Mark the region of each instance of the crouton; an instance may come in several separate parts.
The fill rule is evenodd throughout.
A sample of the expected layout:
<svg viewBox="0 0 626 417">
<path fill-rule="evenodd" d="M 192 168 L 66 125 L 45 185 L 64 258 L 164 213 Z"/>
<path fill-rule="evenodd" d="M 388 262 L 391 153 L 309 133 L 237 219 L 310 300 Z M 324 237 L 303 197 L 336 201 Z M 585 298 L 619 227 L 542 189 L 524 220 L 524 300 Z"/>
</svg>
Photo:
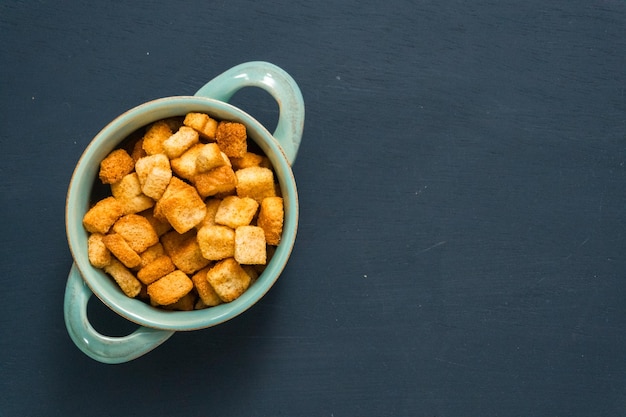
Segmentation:
<svg viewBox="0 0 626 417">
<path fill-rule="evenodd" d="M 235 231 L 235 241 L 234 256 L 235 260 L 241 264 L 254 265 L 262 265 L 266 264 L 266 244 L 265 235 L 263 229 L 257 226 L 239 226 Z"/>
<path fill-rule="evenodd" d="M 136 162 L 135 167 L 141 187 L 143 193 L 155 200 L 160 199 L 168 185 L 172 177 L 172 171 L 169 159 L 163 154 L 156 154 L 141 158 Z"/>
<path fill-rule="evenodd" d="M 218 123 L 217 121 L 206 114 L 202 113 L 197 113 L 191 112 L 186 115 L 183 122 L 186 126 L 190 127 L 198 131 L 201 136 L 208 139 L 215 139 L 215 136 Z"/>
<path fill-rule="evenodd" d="M 225 165 L 213 169 L 209 171 L 197 174 L 193 179 L 193 182 L 199 194 L 204 198 L 222 193 L 227 193 L 235 190 L 237 183 L 237 178 L 234 172 L 230 166 Z"/>
<path fill-rule="evenodd" d="M 176 267 L 186 273 L 191 274 L 203 268 L 211 262 L 203 257 L 199 244 L 197 240 L 195 230 L 184 234 L 180 234 L 173 230 L 162 236 L 161 241 L 164 247 L 165 251 L 171 258 Z"/>
<path fill-rule="evenodd" d="M 267 244 L 277 246 L 280 242 L 282 233 L 284 218 L 284 205 L 282 197 L 267 197 L 262 200 L 257 221 L 257 225 L 263 229 Z"/>
<path fill-rule="evenodd" d="M 116 233 L 110 233 L 102 237 L 103 242 L 109 251 L 121 262 L 128 268 L 133 268 L 141 264 L 141 257 L 130 246 L 122 236 Z"/>
<path fill-rule="evenodd" d="M 147 291 L 149 296 L 152 301 L 159 305 L 168 305 L 177 301 L 192 290 L 193 286 L 193 283 L 189 277 L 183 272 L 179 270 L 175 270 L 147 286 Z"/>
<path fill-rule="evenodd" d="M 244 293 L 248 288 L 251 281 L 250 277 L 234 258 L 228 258 L 219 262 L 206 272 L 206 278 L 209 283 L 223 302 L 230 302 L 236 299 Z"/>
<path fill-rule="evenodd" d="M 100 166 L 99 177 L 103 184 L 111 184 L 120 181 L 124 176 L 133 171 L 134 167 L 134 161 L 125 149 L 118 149 L 113 151 L 101 161 Z"/>
<path fill-rule="evenodd" d="M 225 159 L 218 145 L 214 143 L 210 143 L 204 145 L 201 147 L 196 159 L 196 166 L 197 172 L 206 172 L 211 170 L 220 166 L 227 165 L 228 157 Z"/>
<path fill-rule="evenodd" d="M 171 159 L 177 158 L 194 145 L 199 142 L 199 136 L 198 132 L 191 128 L 183 125 L 179 130 L 163 142 L 163 149 L 166 155 Z"/>
<path fill-rule="evenodd" d="M 269 168 L 271 167 L 271 165 L 268 158 L 251 152 L 247 152 L 241 157 L 236 157 L 230 158 L 234 170 L 236 170 L 253 166 L 259 166 Z"/>
<path fill-rule="evenodd" d="M 237 196 L 228 196 L 223 199 L 219 206 L 215 215 L 215 223 L 228 226 L 234 229 L 239 226 L 248 225 L 250 224 L 258 208 L 259 204 L 254 199 L 246 197 L 242 198 Z"/>
<path fill-rule="evenodd" d="M 174 271 L 176 268 L 172 261 L 170 257 L 166 255 L 162 255 L 151 262 L 142 267 L 137 273 L 137 278 L 144 284 L 148 285 L 166 275 Z"/>
<path fill-rule="evenodd" d="M 198 298 L 197 294 L 192 290 L 179 299 L 175 302 L 167 305 L 161 306 L 163 309 L 171 311 L 189 311 L 193 310 L 195 305 Z"/>
<path fill-rule="evenodd" d="M 123 210 L 124 214 L 138 213 L 154 206 L 154 201 L 143 193 L 141 187 L 138 176 L 136 172 L 132 172 L 122 178 L 122 180 L 111 185 L 111 190 L 112 194 L 123 206 Z"/>
<path fill-rule="evenodd" d="M 133 298 L 139 294 L 142 288 L 140 281 L 136 279 L 132 272 L 127 269 L 121 262 L 114 258 L 112 258 L 110 263 L 104 267 L 104 271 L 112 277 L 126 296 Z"/>
<path fill-rule="evenodd" d="M 143 138 L 141 138 L 135 142 L 131 151 L 130 155 L 134 162 L 136 163 L 138 159 L 147 156 L 146 152 L 143 148 Z"/>
<path fill-rule="evenodd" d="M 206 200 L 206 205 L 207 211 L 204 220 L 195 227 L 199 230 L 202 227 L 206 226 L 215 225 L 215 215 L 220 205 L 222 200 L 217 198 L 211 198 Z"/>
<path fill-rule="evenodd" d="M 274 178 L 272 170 L 262 167 L 255 166 L 251 167 L 236 170 L 237 182 L 237 194 L 241 197 L 249 197 L 254 199 L 260 203 L 264 198 L 276 196 L 276 192 L 274 182 Z"/>
<path fill-rule="evenodd" d="M 173 178 L 168 188 L 175 182 L 171 193 L 165 192 L 158 205 L 162 214 L 177 232 L 182 234 L 190 230 L 205 219 L 206 211 L 206 207 L 204 202 L 194 187 L 185 183 L 181 180 L 177 181 Z"/>
<path fill-rule="evenodd" d="M 205 146 L 204 144 L 198 143 L 186 151 L 180 156 L 171 160 L 170 162 L 173 172 L 180 177 L 189 180 L 193 178 L 197 172 L 197 159 L 201 151 Z"/>
<path fill-rule="evenodd" d="M 83 218 L 83 225 L 88 232 L 93 233 L 100 233 L 104 234 L 108 232 L 110 228 L 124 213 L 123 205 L 114 197 L 111 196 L 103 199 L 98 202 L 86 212 Z"/>
<path fill-rule="evenodd" d="M 245 126 L 241 123 L 225 121 L 220 121 L 218 124 L 215 139 L 222 152 L 223 152 L 229 157 L 243 157 L 247 151 L 247 135 Z"/>
<path fill-rule="evenodd" d="M 233 257 L 235 252 L 235 231 L 229 227 L 216 225 L 214 226 L 205 226 L 198 230 L 197 239 L 203 257 L 209 260 L 215 261 L 224 259 L 229 257 Z"/>
<path fill-rule="evenodd" d="M 123 238 L 136 253 L 141 253 L 149 247 L 159 242 L 158 236 L 151 224 L 145 217 L 137 214 L 128 214 L 118 219 L 111 229 Z"/>
<path fill-rule="evenodd" d="M 167 221 L 163 221 L 155 217 L 153 210 L 148 210 L 138 213 L 138 214 L 146 218 L 150 223 L 154 229 L 158 236 L 161 236 L 172 229 L 171 225 Z"/>
<path fill-rule="evenodd" d="M 142 139 L 142 146 L 147 155 L 152 155 L 164 153 L 163 142 L 172 136 L 173 132 L 169 125 L 164 121 L 157 121 L 148 128 Z"/>
<path fill-rule="evenodd" d="M 211 285 L 208 281 L 206 276 L 208 271 L 211 267 L 206 267 L 196 273 L 192 277 L 192 281 L 197 292 L 199 296 L 203 303 L 203 307 L 215 306 L 221 304 L 222 301 Z"/>
<path fill-rule="evenodd" d="M 138 266 L 139 270 L 144 267 L 148 264 L 160 257 L 166 254 L 163 246 L 160 242 L 148 248 L 140 254 L 141 262 Z"/>
<path fill-rule="evenodd" d="M 111 260 L 111 254 L 102 240 L 105 235 L 98 233 L 94 233 L 89 236 L 88 241 L 88 258 L 91 264 L 92 265 L 97 268 L 103 268 L 109 264 Z"/>
</svg>

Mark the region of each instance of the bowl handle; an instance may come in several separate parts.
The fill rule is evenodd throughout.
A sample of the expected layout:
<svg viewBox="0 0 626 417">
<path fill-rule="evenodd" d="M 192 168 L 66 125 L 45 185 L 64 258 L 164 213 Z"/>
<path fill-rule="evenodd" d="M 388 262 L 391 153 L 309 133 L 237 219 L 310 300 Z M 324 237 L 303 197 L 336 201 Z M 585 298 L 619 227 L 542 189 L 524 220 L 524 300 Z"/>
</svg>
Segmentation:
<svg viewBox="0 0 626 417">
<path fill-rule="evenodd" d="M 88 320 L 87 313 L 87 303 L 93 294 L 82 278 L 79 270 L 74 262 L 70 271 L 66 287 L 64 305 L 64 318 L 69 335 L 78 348 L 93 359 L 103 363 L 116 364 L 130 361 L 147 353 L 161 344 L 174 334 L 175 331 L 154 329 L 142 326 L 129 335 L 122 337 L 113 337 L 102 335 L 95 330 Z"/>
<path fill-rule="evenodd" d="M 244 87 L 259 87 L 272 95 L 279 105 L 279 117 L 276 129 L 273 134 L 283 149 L 290 166 L 295 160 L 303 133 L 304 119 L 304 101 L 299 87 L 290 75 L 280 68 L 273 64 L 261 61 L 253 61 L 238 65 L 224 72 L 206 84 L 196 92 L 194 96 L 200 96 L 228 102 L 235 93 Z"/>
</svg>

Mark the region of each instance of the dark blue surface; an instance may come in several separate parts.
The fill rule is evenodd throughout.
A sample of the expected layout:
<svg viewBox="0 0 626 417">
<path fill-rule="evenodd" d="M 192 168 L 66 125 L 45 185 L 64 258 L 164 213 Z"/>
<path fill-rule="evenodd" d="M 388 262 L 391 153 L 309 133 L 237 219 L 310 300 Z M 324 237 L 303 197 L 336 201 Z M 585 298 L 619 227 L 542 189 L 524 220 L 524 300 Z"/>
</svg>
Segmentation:
<svg viewBox="0 0 626 417">
<path fill-rule="evenodd" d="M 620 416 L 626 409 L 626 213 L 626 4 L 622 0 L 493 2 L 429 1 L 257 2 L 238 0 L 225 2 L 3 2 L 0 6 L 0 108 L 2 249 L 0 319 L 0 416 L 92 415 L 281 416 Z M 65 195 L 73 167 L 88 142 L 108 121 L 129 108 L 154 98 L 195 93 L 206 81 L 234 65 L 249 60 L 268 60 L 287 70 L 301 86 L 307 108 L 304 137 L 294 169 L 300 192 L 301 220 L 296 247 L 286 271 L 264 300 L 247 313 L 217 328 L 179 334 L 142 359 L 116 366 L 94 362 L 74 347 L 63 325 L 63 292 L 71 261 L 64 230 Z M 233 101 L 272 128 L 276 121 L 276 106 L 266 94 L 254 90 L 237 93 Z M 94 301 L 89 307 L 95 326 L 108 334 L 125 334 L 133 327 Z"/>
</svg>

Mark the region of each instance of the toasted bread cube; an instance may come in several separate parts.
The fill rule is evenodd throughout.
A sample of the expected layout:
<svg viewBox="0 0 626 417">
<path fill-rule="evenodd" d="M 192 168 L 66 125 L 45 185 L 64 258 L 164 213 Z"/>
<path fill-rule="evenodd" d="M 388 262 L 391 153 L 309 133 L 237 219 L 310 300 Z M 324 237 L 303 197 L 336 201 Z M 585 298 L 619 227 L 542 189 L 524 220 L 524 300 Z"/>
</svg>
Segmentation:
<svg viewBox="0 0 626 417">
<path fill-rule="evenodd" d="M 227 165 L 228 157 L 225 158 L 218 145 L 214 143 L 203 144 L 197 156 L 196 163 L 197 172 L 206 172 L 218 167 L 225 165 Z"/>
<path fill-rule="evenodd" d="M 217 198 L 208 198 L 205 203 L 207 210 L 204 220 L 196 226 L 197 230 L 205 226 L 215 225 L 215 215 L 217 211 L 222 200 Z"/>
<path fill-rule="evenodd" d="M 184 233 L 190 230 L 203 221 L 206 215 L 206 207 L 204 202 L 194 187 L 185 183 L 181 180 L 176 181 L 172 178 L 165 193 L 158 203 L 160 214 L 154 213 L 158 219 L 161 214 L 167 220 L 178 233 Z M 171 193 L 167 191 L 172 187 Z"/>
<path fill-rule="evenodd" d="M 193 310 L 195 305 L 198 298 L 197 294 L 193 291 L 190 291 L 182 297 L 175 302 L 171 304 L 162 306 L 163 309 L 171 311 L 189 311 Z"/>
<path fill-rule="evenodd" d="M 111 254 L 104 243 L 103 240 L 104 235 L 100 233 L 94 233 L 89 235 L 88 242 L 88 258 L 91 264 L 92 265 L 97 268 L 103 268 L 109 264 L 111 260 Z"/>
<path fill-rule="evenodd" d="M 123 206 L 116 198 L 111 196 L 103 199 L 98 202 L 86 212 L 83 218 L 83 225 L 88 232 L 93 233 L 100 233 L 104 234 L 108 232 L 112 225 L 124 214 L 124 210 Z"/>
<path fill-rule="evenodd" d="M 251 282 L 250 286 L 251 285 L 257 280 L 260 274 L 260 273 L 257 269 L 259 265 L 241 265 L 243 270 L 250 276 Z M 263 267 L 265 266 L 264 264 Z"/>
<path fill-rule="evenodd" d="M 200 135 L 208 139 L 215 139 L 215 136 L 218 123 L 217 121 L 206 114 L 202 113 L 197 113 L 191 112 L 186 115 L 183 123 L 199 132 Z"/>
<path fill-rule="evenodd" d="M 223 199 L 219 206 L 215 216 L 215 220 L 216 224 L 226 225 L 234 229 L 240 226 L 249 225 L 257 211 L 259 204 L 254 199 L 246 197 L 242 198 L 237 196 L 228 196 Z"/>
<path fill-rule="evenodd" d="M 180 177 L 186 179 L 191 180 L 197 172 L 197 159 L 202 150 L 205 145 L 200 143 L 198 143 L 187 150 L 180 156 L 171 160 L 170 162 L 173 172 Z"/>
<path fill-rule="evenodd" d="M 229 227 L 216 225 L 214 226 L 205 226 L 198 230 L 197 239 L 203 257 L 211 261 L 221 260 L 229 257 L 233 257 L 235 252 L 235 231 Z"/>
<path fill-rule="evenodd" d="M 172 136 L 173 132 L 169 125 L 164 121 L 157 121 L 149 127 L 142 139 L 142 146 L 147 155 L 152 155 L 164 153 L 163 142 Z"/>
<path fill-rule="evenodd" d="M 248 289 L 251 281 L 250 277 L 241 266 L 234 258 L 228 258 L 219 262 L 207 271 L 206 277 L 208 282 L 213 288 L 223 302 L 229 302 L 235 300 Z"/>
<path fill-rule="evenodd" d="M 111 184 L 120 181 L 124 176 L 133 171 L 134 167 L 134 161 L 125 149 L 118 149 L 113 151 L 101 161 L 100 166 L 99 177 L 103 184 Z"/>
<path fill-rule="evenodd" d="M 102 239 L 107 248 L 114 256 L 128 268 L 133 268 L 141 264 L 141 257 L 135 252 L 124 238 L 120 235 L 116 233 L 111 233 L 104 236 Z"/>
<path fill-rule="evenodd" d="M 163 149 L 166 155 L 171 159 L 177 158 L 194 145 L 199 142 L 199 136 L 198 132 L 191 128 L 183 125 L 179 130 L 163 142 Z"/>
<path fill-rule="evenodd" d="M 124 214 L 138 213 L 154 206 L 154 200 L 143 194 L 137 173 L 133 172 L 125 176 L 121 181 L 110 185 L 113 196 L 123 205 Z"/>
<path fill-rule="evenodd" d="M 211 262 L 203 257 L 199 244 L 197 240 L 195 230 L 183 234 L 179 234 L 175 230 L 169 232 L 162 236 L 161 240 L 166 252 L 171 258 L 176 267 L 186 273 L 191 274 L 207 266 Z"/>
<path fill-rule="evenodd" d="M 133 273 L 126 268 L 121 262 L 114 258 L 112 258 L 110 263 L 104 267 L 104 271 L 112 277 L 124 293 L 129 297 L 134 298 L 141 292 L 142 286 L 139 280 L 137 280 Z"/>
<path fill-rule="evenodd" d="M 247 152 L 241 157 L 234 158 L 230 158 L 232 163 L 233 169 L 238 170 L 243 168 L 247 168 L 253 166 L 259 166 L 269 168 L 271 167 L 271 164 L 266 156 L 259 155 L 251 152 Z"/>
<path fill-rule="evenodd" d="M 154 216 L 154 210 L 147 210 L 140 213 L 139 214 L 147 219 L 150 223 L 154 229 L 158 236 L 161 236 L 172 229 L 172 227 L 169 222 L 158 219 Z"/>
<path fill-rule="evenodd" d="M 216 141 L 221 150 L 229 157 L 243 157 L 247 151 L 247 135 L 245 126 L 239 122 L 220 121 L 217 127 L 216 134 Z"/>
<path fill-rule="evenodd" d="M 159 241 L 158 243 L 150 247 L 144 251 L 140 254 L 141 262 L 138 266 L 139 270 L 144 267 L 158 258 L 166 254 L 163 246 Z"/>
<path fill-rule="evenodd" d="M 148 286 L 147 290 L 151 300 L 158 305 L 168 305 L 177 301 L 191 291 L 193 287 L 193 283 L 189 277 L 183 272 L 179 270 L 175 270 L 149 285 Z"/>
<path fill-rule="evenodd" d="M 211 267 L 206 267 L 196 273 L 192 277 L 192 281 L 197 292 L 199 296 L 202 301 L 203 305 L 202 307 L 207 307 L 219 305 L 222 301 L 211 285 L 209 283 L 206 276 L 208 271 Z"/>
<path fill-rule="evenodd" d="M 272 170 L 262 167 L 251 167 L 240 169 L 236 171 L 237 181 L 237 194 L 241 197 L 249 197 L 254 199 L 260 203 L 264 198 L 276 196 L 276 192 L 274 182 L 274 178 Z"/>
<path fill-rule="evenodd" d="M 155 154 L 144 157 L 138 160 L 135 167 L 141 187 L 143 193 L 155 200 L 160 199 L 168 185 L 172 177 L 172 171 L 169 160 L 165 154 Z"/>
<path fill-rule="evenodd" d="M 177 177 L 173 176 L 165 191 L 159 200 L 157 200 L 154 208 L 153 213 L 154 217 L 160 221 L 164 222 L 168 222 L 168 221 L 161 207 L 162 203 L 188 187 L 189 184 Z"/>
<path fill-rule="evenodd" d="M 166 255 L 162 255 L 146 265 L 141 268 L 137 273 L 137 278 L 144 284 L 148 285 L 166 275 L 174 271 L 176 268 L 172 261 L 170 257 Z"/>
<path fill-rule="evenodd" d="M 209 171 L 197 174 L 194 178 L 193 182 L 199 194 L 204 198 L 222 193 L 227 193 L 235 190 L 237 183 L 237 178 L 234 172 L 230 166 L 225 165 L 213 169 Z"/>
<path fill-rule="evenodd" d="M 263 229 L 264 231 L 267 244 L 277 246 L 280 242 L 282 233 L 284 218 L 284 203 L 282 197 L 267 197 L 262 200 L 257 221 L 257 225 Z"/>
<path fill-rule="evenodd" d="M 136 214 L 127 214 L 129 215 L 122 216 L 113 226 L 112 230 L 123 238 L 136 253 L 141 253 L 151 246 L 159 242 L 159 238 L 151 223 L 143 216 Z"/>
<path fill-rule="evenodd" d="M 252 265 L 262 265 L 266 264 L 266 244 L 265 235 L 263 229 L 257 226 L 239 226 L 235 231 L 235 247 L 234 256 L 235 260 L 241 264 Z"/>
<path fill-rule="evenodd" d="M 136 141 L 130 154 L 130 155 L 135 163 L 141 158 L 147 156 L 146 152 L 143 148 L 143 138 L 140 138 L 140 139 Z"/>
</svg>

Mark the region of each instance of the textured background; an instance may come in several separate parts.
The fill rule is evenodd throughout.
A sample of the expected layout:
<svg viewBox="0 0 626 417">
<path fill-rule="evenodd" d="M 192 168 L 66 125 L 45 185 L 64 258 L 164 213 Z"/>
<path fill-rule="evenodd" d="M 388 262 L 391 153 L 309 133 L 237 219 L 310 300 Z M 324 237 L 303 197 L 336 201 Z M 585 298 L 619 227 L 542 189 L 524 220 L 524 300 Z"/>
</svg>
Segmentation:
<svg viewBox="0 0 626 417">
<path fill-rule="evenodd" d="M 6 1 L 0 3 L 0 193 L 1 199 L 0 416 L 94 415 L 261 416 L 619 416 L 626 410 L 626 259 L 623 254 L 626 244 L 626 4 L 623 0 L 525 1 L 278 1 L 100 2 Z M 110 120 L 129 108 L 154 98 L 191 94 L 220 72 L 250 59 L 271 61 L 288 71 L 300 85 L 307 107 L 304 137 L 294 171 L 299 186 L 301 213 L 298 239 L 288 267 L 268 296 L 244 315 L 215 328 L 174 335 L 167 343 L 140 359 L 122 365 L 104 365 L 87 358 L 71 342 L 63 322 L 63 293 L 71 261 L 64 230 L 65 195 L 73 167 L 90 139 Z M 277 105 L 259 89 L 240 91 L 232 100 L 272 129 L 277 119 Z M 94 326 L 105 334 L 124 335 L 134 328 L 94 300 L 88 307 Z"/>
</svg>

